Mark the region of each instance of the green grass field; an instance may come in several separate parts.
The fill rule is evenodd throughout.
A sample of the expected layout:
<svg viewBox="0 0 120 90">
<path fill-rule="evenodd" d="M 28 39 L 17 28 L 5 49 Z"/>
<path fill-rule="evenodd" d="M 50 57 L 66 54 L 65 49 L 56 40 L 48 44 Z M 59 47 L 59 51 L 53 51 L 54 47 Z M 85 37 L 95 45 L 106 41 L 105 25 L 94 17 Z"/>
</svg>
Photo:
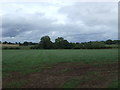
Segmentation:
<svg viewBox="0 0 120 90">
<path fill-rule="evenodd" d="M 46 70 L 51 70 L 52 73 L 51 67 L 52 69 L 55 64 L 74 63 L 78 63 L 86 65 L 92 65 L 96 67 L 101 67 L 101 66 L 106 64 L 110 64 L 110 65 L 118 61 L 118 49 L 103 49 L 97 50 L 97 49 L 95 50 L 3 50 L 2 53 L 2 57 L 3 73 L 3 77 L 5 81 L 4 87 L 21 87 L 25 85 L 27 82 L 22 79 L 20 81 L 20 84 L 19 83 L 13 83 L 18 81 L 19 81 L 19 80 L 13 78 L 13 80 L 11 82 L 14 84 L 10 84 L 9 78 L 11 78 L 12 75 L 16 75 L 16 78 L 18 73 L 19 75 L 17 76 L 23 77 L 32 73 L 38 73 L 42 72 Z M 76 77 L 74 77 L 75 79 L 70 79 L 63 83 L 63 86 L 62 83 L 60 87 L 69 87 L 73 86 L 76 87 L 80 83 L 83 78 L 79 77 L 80 78 L 76 80 Z M 74 70 L 68 67 L 63 68 L 60 73 L 67 73 L 71 72 L 71 70 Z M 110 87 L 115 86 L 116 85 L 111 84 L 106 86 Z M 96 79 L 102 78 L 102 77 L 98 75 L 99 77 Z M 89 80 L 90 78 L 86 79 L 84 80 Z M 85 77 L 89 77 L 89 76 L 85 75 L 87 76 Z M 115 82 L 114 80 L 113 84 Z M 53 71 L 55 72 L 54 69 Z M 93 75 L 93 73 L 91 74 Z M 26 83 L 24 83 L 25 81 Z M 70 81 L 71 80 L 73 81 Z M 117 84 L 116 86 L 117 87 Z"/>
</svg>

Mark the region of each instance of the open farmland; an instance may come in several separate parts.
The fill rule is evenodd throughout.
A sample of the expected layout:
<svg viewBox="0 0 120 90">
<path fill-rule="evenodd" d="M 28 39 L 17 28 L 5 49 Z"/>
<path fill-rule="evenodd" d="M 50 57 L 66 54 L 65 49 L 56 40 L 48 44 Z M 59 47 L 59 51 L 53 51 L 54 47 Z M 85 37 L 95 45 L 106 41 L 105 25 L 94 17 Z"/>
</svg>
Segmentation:
<svg viewBox="0 0 120 90">
<path fill-rule="evenodd" d="M 118 50 L 116 49 L 102 49 L 96 50 L 98 49 L 90 50 L 86 50 L 88 49 L 84 50 L 3 50 L 2 54 L 3 72 L 3 88 L 102 88 L 117 87 L 118 79 L 118 69 L 117 71 L 118 65 Z"/>
<path fill-rule="evenodd" d="M 0 44 L 0 47 L 18 47 L 20 45 L 18 45 L 14 44 L 16 45 L 12 44 Z"/>
</svg>

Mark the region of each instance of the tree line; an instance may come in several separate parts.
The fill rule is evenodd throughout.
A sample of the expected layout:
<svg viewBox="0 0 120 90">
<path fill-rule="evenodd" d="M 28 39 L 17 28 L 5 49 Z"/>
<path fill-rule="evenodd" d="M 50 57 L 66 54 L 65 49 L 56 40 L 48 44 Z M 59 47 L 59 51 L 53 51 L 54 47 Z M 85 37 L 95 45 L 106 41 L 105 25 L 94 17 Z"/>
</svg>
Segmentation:
<svg viewBox="0 0 120 90">
<path fill-rule="evenodd" d="M 40 40 L 40 42 L 36 45 L 33 47 L 30 48 L 33 49 L 99 49 L 112 48 L 110 47 L 106 47 L 106 43 L 107 45 L 118 44 L 120 43 L 120 40 L 109 40 L 111 39 L 104 41 L 93 41 L 80 43 L 76 42 L 78 43 L 69 42 L 62 37 L 59 37 L 55 39 L 55 42 L 52 42 L 49 36 L 43 36 Z"/>
<path fill-rule="evenodd" d="M 26 46 L 33 45 L 33 46 L 29 48 L 31 49 L 99 49 L 112 48 L 110 47 L 106 47 L 106 45 L 114 45 L 112 44 L 116 45 L 120 44 L 120 40 L 111 40 L 111 39 L 104 41 L 92 41 L 79 43 L 79 42 L 74 43 L 72 42 L 68 42 L 68 40 L 66 40 L 62 37 L 59 37 L 55 39 L 55 42 L 52 42 L 50 37 L 48 36 L 45 36 L 41 37 L 41 38 L 39 43 L 28 42 L 26 41 L 22 43 L 21 42 L 17 42 L 13 43 L 5 41 L 3 42 L 0 41 L 0 43 L 5 44 L 19 44 L 19 46 Z"/>
<path fill-rule="evenodd" d="M 5 41 L 3 42 L 0 41 L 0 44 L 5 44 L 18 45 L 22 46 L 35 45 L 39 43 L 28 42 L 26 41 L 22 43 L 20 42 L 13 42 L 15 43 Z"/>
</svg>

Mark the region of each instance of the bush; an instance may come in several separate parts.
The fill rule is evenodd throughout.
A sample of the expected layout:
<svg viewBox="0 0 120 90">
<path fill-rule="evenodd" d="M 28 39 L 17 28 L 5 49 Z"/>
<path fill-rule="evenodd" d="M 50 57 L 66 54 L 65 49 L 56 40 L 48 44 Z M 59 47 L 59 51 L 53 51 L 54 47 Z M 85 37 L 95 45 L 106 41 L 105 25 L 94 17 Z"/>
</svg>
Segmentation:
<svg viewBox="0 0 120 90">
<path fill-rule="evenodd" d="M 18 47 L 5 47 L 1 48 L 6 50 L 9 49 L 21 49 Z"/>
<path fill-rule="evenodd" d="M 41 49 L 38 45 L 34 45 L 36 46 L 30 47 L 30 49 Z"/>
<path fill-rule="evenodd" d="M 8 47 L 4 47 L 1 49 L 8 49 Z"/>
</svg>

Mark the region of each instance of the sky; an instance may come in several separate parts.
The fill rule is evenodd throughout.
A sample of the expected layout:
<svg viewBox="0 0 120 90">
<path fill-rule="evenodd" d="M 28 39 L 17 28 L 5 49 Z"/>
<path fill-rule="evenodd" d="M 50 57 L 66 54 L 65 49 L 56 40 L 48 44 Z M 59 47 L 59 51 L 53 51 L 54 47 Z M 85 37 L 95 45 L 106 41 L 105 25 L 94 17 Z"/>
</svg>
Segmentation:
<svg viewBox="0 0 120 90">
<path fill-rule="evenodd" d="M 22 42 L 26 41 L 39 42 L 41 37 L 46 35 L 50 36 L 51 39 L 54 43 L 54 40 L 58 37 L 62 37 L 70 42 L 79 42 L 96 41 L 100 41 L 104 40 L 111 39 L 113 40 L 118 39 L 118 3 L 112 2 L 28 2 L 23 2 L 19 3 L 15 2 L 3 3 L 1 4 L 0 15 L 3 18 L 0 18 L 2 22 L 2 26 L 1 26 L 0 30 L 2 30 L 2 36 L 0 35 L 1 36 L 3 41 L 16 42 Z"/>
</svg>

